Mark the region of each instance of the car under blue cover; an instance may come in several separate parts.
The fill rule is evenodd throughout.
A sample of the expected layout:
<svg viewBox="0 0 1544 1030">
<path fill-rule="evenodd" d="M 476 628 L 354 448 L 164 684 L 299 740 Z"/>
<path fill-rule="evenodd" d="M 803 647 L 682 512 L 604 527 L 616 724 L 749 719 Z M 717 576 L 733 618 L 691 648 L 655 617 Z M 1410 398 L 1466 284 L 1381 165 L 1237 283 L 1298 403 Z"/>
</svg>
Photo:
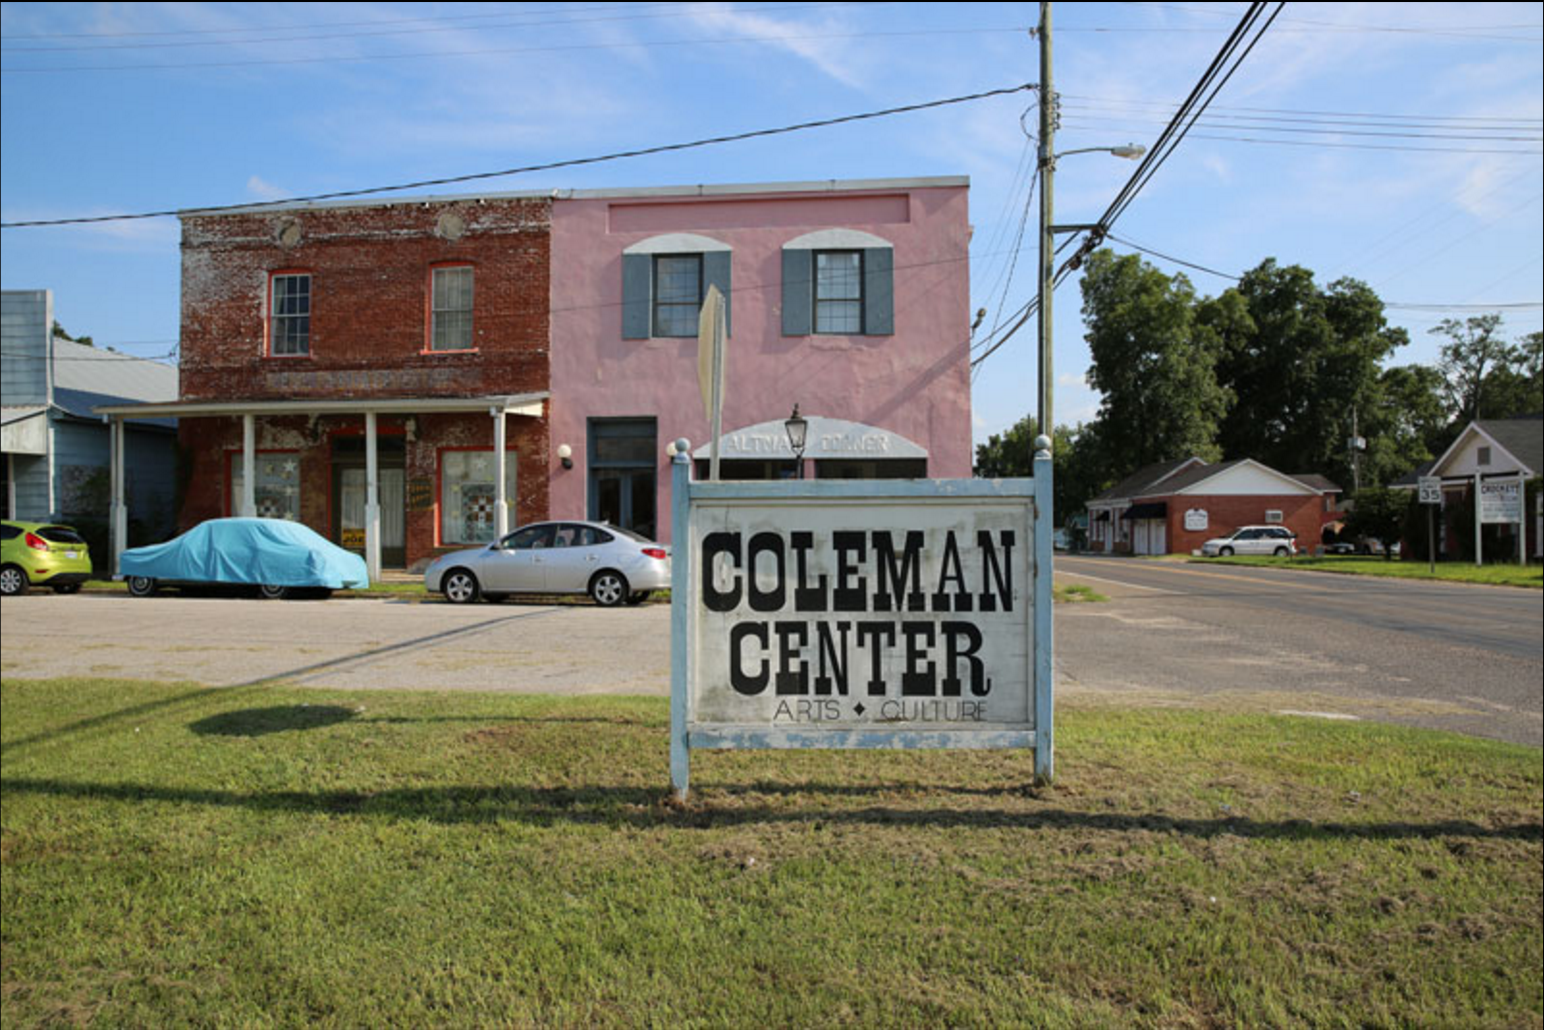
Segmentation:
<svg viewBox="0 0 1544 1030">
<path fill-rule="evenodd" d="M 276 519 L 238 517 L 209 520 L 164 543 L 125 550 L 120 559 L 120 575 L 128 581 L 132 594 L 149 594 L 162 584 L 244 584 L 259 586 L 265 595 L 277 596 L 290 589 L 319 589 L 366 588 L 369 584 L 366 562 L 359 556 L 336 545 L 302 524 Z"/>
</svg>

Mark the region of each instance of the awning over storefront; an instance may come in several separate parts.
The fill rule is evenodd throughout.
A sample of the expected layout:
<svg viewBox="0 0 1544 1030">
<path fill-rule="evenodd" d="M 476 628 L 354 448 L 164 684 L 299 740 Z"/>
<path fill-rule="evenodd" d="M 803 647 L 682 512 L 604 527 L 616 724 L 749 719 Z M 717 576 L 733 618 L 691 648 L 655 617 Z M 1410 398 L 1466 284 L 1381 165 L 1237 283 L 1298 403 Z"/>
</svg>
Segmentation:
<svg viewBox="0 0 1544 1030">
<path fill-rule="evenodd" d="M 541 416 L 543 403 L 551 394 L 546 391 L 532 393 L 470 397 L 424 397 L 349 399 L 312 398 L 248 401 L 180 401 L 96 406 L 92 409 L 96 414 L 114 418 L 143 417 L 214 417 L 360 414 L 397 415 L 452 412 L 501 411 L 507 415 Z"/>
<path fill-rule="evenodd" d="M 818 416 L 808 416 L 805 457 L 816 460 L 835 459 L 927 459 L 927 449 L 900 435 L 884 429 L 860 423 Z M 774 420 L 742 428 L 725 434 L 720 440 L 720 457 L 726 459 L 792 460 L 795 456 L 790 446 L 784 420 Z M 711 446 L 704 444 L 693 452 L 693 458 L 706 459 L 710 457 Z"/>
<path fill-rule="evenodd" d="M 371 579 L 379 579 L 381 567 L 381 541 L 377 442 L 377 417 L 459 412 L 468 413 L 484 412 L 491 416 L 497 478 L 494 497 L 506 498 L 505 423 L 508 416 L 541 417 L 549 391 L 520 394 L 463 397 L 433 396 L 373 398 L 309 398 L 239 401 L 182 401 L 103 405 L 90 409 L 111 423 L 112 536 L 115 574 L 126 537 L 128 520 L 124 494 L 124 421 L 152 417 L 198 418 L 239 417 L 243 424 L 242 468 L 255 468 L 257 418 L 280 416 L 359 416 L 364 419 L 366 454 L 365 555 Z M 255 476 L 246 475 L 238 514 L 250 516 L 256 515 Z M 508 531 L 508 505 L 496 504 L 496 533 L 501 536 Z"/>
<path fill-rule="evenodd" d="M 1122 518 L 1128 520 L 1145 520 L 1166 518 L 1167 512 L 1167 502 L 1148 502 L 1136 504 L 1127 509 Z"/>
</svg>

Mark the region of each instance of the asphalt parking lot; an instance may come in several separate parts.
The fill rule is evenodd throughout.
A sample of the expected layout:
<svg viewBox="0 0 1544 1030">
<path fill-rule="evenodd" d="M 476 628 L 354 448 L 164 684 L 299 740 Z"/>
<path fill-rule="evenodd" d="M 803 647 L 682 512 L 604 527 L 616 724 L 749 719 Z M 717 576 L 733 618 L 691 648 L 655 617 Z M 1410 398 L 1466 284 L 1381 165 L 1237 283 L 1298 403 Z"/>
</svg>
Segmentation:
<svg viewBox="0 0 1544 1030">
<path fill-rule="evenodd" d="M 459 606 L 433 600 L 349 599 L 274 602 L 249 599 L 167 596 L 138 599 L 119 594 L 54 595 L 37 592 L 0 601 L 5 643 L 0 668 L 7 677 L 105 677 L 197 682 L 213 686 L 236 686 L 276 679 L 307 686 L 352 689 L 460 689 L 502 692 L 668 694 L 670 671 L 669 605 L 661 604 L 606 609 L 587 604 L 486 604 Z"/>
</svg>

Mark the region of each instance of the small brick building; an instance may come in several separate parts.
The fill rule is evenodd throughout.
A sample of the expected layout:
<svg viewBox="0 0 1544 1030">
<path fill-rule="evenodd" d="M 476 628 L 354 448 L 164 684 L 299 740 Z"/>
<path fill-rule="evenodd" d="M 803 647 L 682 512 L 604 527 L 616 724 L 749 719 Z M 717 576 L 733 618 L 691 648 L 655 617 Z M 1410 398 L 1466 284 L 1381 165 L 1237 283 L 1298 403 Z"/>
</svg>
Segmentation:
<svg viewBox="0 0 1544 1030">
<path fill-rule="evenodd" d="M 551 200 L 538 195 L 261 208 L 182 215 L 181 399 L 164 413 L 179 417 L 185 476 L 182 526 L 223 515 L 246 514 L 297 519 L 382 567 L 413 567 L 446 548 L 490 541 L 510 525 L 547 516 L 550 250 Z"/>
<path fill-rule="evenodd" d="M 1206 540 L 1225 535 L 1244 525 L 1281 524 L 1297 534 L 1299 548 L 1310 549 L 1318 545 L 1327 514 L 1333 511 L 1339 488 L 1319 475 L 1286 475 L 1250 459 L 1212 464 L 1193 458 L 1147 466 L 1088 502 L 1090 549 L 1097 552 L 1135 554 L 1186 554 L 1199 549 Z"/>
</svg>

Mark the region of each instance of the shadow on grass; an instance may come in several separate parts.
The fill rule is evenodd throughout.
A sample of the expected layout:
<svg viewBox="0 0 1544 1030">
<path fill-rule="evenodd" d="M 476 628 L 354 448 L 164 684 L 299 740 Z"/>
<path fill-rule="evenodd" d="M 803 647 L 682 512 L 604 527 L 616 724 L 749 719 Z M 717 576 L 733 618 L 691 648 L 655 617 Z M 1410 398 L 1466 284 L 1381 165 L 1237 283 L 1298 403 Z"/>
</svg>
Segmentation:
<svg viewBox="0 0 1544 1030">
<path fill-rule="evenodd" d="M 817 806 L 791 812 L 786 805 L 716 805 L 699 797 L 686 805 L 673 804 L 667 791 L 640 787 L 597 786 L 581 788 L 485 787 L 432 787 L 363 792 L 346 791 L 241 793 L 236 791 L 129 784 L 79 783 L 53 779 L 7 777 L 0 785 L 0 795 L 30 794 L 71 799 L 209 805 L 270 813 L 345 815 L 390 819 L 421 819 L 448 825 L 513 821 L 542 825 L 560 824 L 705 829 L 763 824 L 844 824 L 996 829 L 1097 831 L 1115 834 L 1143 831 L 1207 838 L 1224 835 L 1263 840 L 1392 840 L 1458 837 L 1539 841 L 1544 838 L 1544 824 L 1536 822 L 1490 827 L 1467 821 L 1315 822 L 1304 819 L 1265 821 L 1236 817 L 1205 819 L 1164 815 L 1094 812 L 1047 806 L 1022 810 L 870 807 L 843 810 Z M 818 796 L 854 788 L 801 785 L 796 792 Z M 943 796 L 953 792 L 946 788 L 930 788 Z"/>
<path fill-rule="evenodd" d="M 350 720 L 358 714 L 356 709 L 333 705 L 315 705 L 304 704 L 248 709 L 221 713 L 189 724 L 191 732 L 203 735 L 249 737 L 293 730 L 305 730 L 334 725 Z"/>
</svg>

